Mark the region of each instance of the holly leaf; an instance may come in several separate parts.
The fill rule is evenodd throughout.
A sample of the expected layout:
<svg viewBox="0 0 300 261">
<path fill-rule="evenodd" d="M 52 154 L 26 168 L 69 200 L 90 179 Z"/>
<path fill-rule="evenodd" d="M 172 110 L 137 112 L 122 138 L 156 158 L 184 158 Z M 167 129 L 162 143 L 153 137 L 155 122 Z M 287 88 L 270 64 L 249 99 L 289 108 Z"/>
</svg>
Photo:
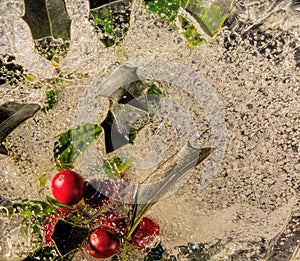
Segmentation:
<svg viewBox="0 0 300 261">
<path fill-rule="evenodd" d="M 224 22 L 232 9 L 231 5 L 232 1 L 228 0 L 216 2 L 208 6 L 204 6 L 201 0 L 152 0 L 153 1 L 144 0 L 145 6 L 147 10 L 157 15 L 163 20 L 171 24 L 177 21 L 176 25 L 181 28 L 189 46 L 194 46 L 199 45 L 205 42 L 205 34 L 212 37 L 219 32 Z"/>
<path fill-rule="evenodd" d="M 20 217 L 22 220 L 21 226 L 24 231 L 30 231 L 31 236 L 33 236 L 34 240 L 40 241 L 44 239 L 41 233 L 41 229 L 43 228 L 45 220 L 48 218 L 51 213 L 57 212 L 56 207 L 52 206 L 47 202 L 36 200 L 21 199 L 10 201 L 6 199 L 3 203 L 0 200 L 1 206 L 0 204 L 0 208 L 4 214 L 10 218 L 14 216 L 15 217 Z"/>
<path fill-rule="evenodd" d="M 155 83 L 151 83 L 147 86 L 149 86 L 146 92 L 147 95 L 150 96 L 155 96 L 159 98 L 163 98 L 167 96 L 166 95 Z M 144 84 L 148 84 L 146 83 L 144 82 Z"/>
<path fill-rule="evenodd" d="M 85 123 L 84 125 L 78 126 L 65 132 L 65 133 L 61 134 L 58 141 L 54 145 L 54 158 L 58 167 L 61 169 L 71 169 L 74 167 L 73 164 L 77 157 L 83 154 L 84 152 L 99 135 L 102 131 L 102 127 L 97 124 L 89 123 Z"/>
<path fill-rule="evenodd" d="M 42 112 L 47 113 L 52 109 L 55 107 L 59 100 L 59 97 L 61 93 L 61 90 L 51 90 L 46 92 L 46 104 L 41 110 Z"/>
<path fill-rule="evenodd" d="M 50 204 L 46 202 L 37 200 L 33 200 L 24 199 L 20 200 L 17 200 L 12 203 L 12 205 L 7 207 L 8 211 L 9 214 L 10 212 L 10 215 L 16 214 L 26 219 L 32 219 L 42 221 L 52 212 L 56 212 L 56 208 Z"/>
<path fill-rule="evenodd" d="M 114 151 L 127 144 L 128 144 L 128 140 L 126 136 L 122 134 L 119 130 L 116 122 L 113 113 L 109 110 L 106 117 L 102 123 L 101 122 L 101 127 L 102 127 L 104 131 L 105 145 L 105 149 L 106 153 L 110 153 Z"/>
<path fill-rule="evenodd" d="M 116 156 L 109 160 L 105 160 L 103 164 L 103 168 L 108 177 L 113 178 L 119 178 L 121 173 L 122 173 L 130 166 L 131 162 L 130 160 L 119 158 L 121 157 Z"/>
<path fill-rule="evenodd" d="M 199 33 L 196 27 L 187 19 L 181 16 L 179 16 L 179 20 L 182 28 L 184 37 L 185 37 L 189 47 L 192 47 L 197 46 L 207 41 L 202 37 Z"/>
<path fill-rule="evenodd" d="M 199 24 L 205 33 L 211 37 L 212 37 L 217 33 L 219 32 L 221 28 L 229 13 L 230 7 L 228 7 L 228 9 L 223 10 L 221 6 L 217 4 L 213 4 L 205 8 L 201 7 L 201 4 L 198 8 L 191 8 L 191 6 L 187 7 L 187 11 L 190 12 Z M 192 5 L 193 1 L 192 0 L 191 5 Z"/>
<path fill-rule="evenodd" d="M 0 106 L 0 154 L 8 155 L 7 154 L 7 150 L 3 144 L 2 143 L 5 139 L 16 127 L 27 119 L 33 116 L 40 108 L 41 107 L 37 104 L 21 104 L 12 102 L 8 102 Z"/>
<path fill-rule="evenodd" d="M 46 199 L 48 204 L 54 208 L 55 209 L 59 208 L 66 209 L 71 209 L 73 208 L 69 206 L 62 203 L 61 203 L 55 199 L 49 196 L 47 196 Z"/>
<path fill-rule="evenodd" d="M 29 25 L 30 29 L 33 39 L 40 39 L 46 37 L 52 37 L 56 39 L 70 40 L 70 32 L 71 20 L 67 12 L 66 5 L 64 0 L 24 0 L 25 4 L 25 15 L 21 18 Z"/>
<path fill-rule="evenodd" d="M 78 226 L 64 220 L 58 220 L 58 221 L 55 226 L 54 231 L 51 237 L 55 244 L 55 246 L 60 255 L 60 256 L 64 257 L 71 254 L 72 253 L 76 252 L 81 246 L 83 242 L 88 235 L 90 230 L 86 227 L 84 227 Z"/>
<path fill-rule="evenodd" d="M 141 80 L 137 73 L 137 66 L 121 65 L 112 72 L 107 78 L 98 88 L 96 92 L 98 96 L 109 98 L 111 101 L 108 113 L 105 119 L 101 124 L 104 130 L 105 136 L 105 145 L 106 153 L 112 152 L 127 144 L 133 144 L 138 132 L 150 123 L 161 98 L 165 97 L 165 93 L 161 89 L 162 84 L 145 79 Z"/>
<path fill-rule="evenodd" d="M 158 201 L 165 196 L 166 196 L 175 189 L 182 185 L 186 180 L 188 176 L 188 171 L 196 166 L 205 160 L 212 152 L 212 148 L 203 148 L 201 149 L 192 147 L 189 143 L 184 147 L 183 147 L 179 153 L 181 155 L 178 161 L 172 168 L 164 179 L 159 182 L 150 185 L 138 185 L 136 191 L 135 198 L 135 202 L 133 212 L 130 222 L 129 229 L 126 238 L 130 240 L 132 234 L 143 217 L 150 208 Z M 155 173 L 159 171 L 160 170 L 155 170 Z"/>
<path fill-rule="evenodd" d="M 22 18 L 28 25 L 34 40 L 35 48 L 40 55 L 53 62 L 53 66 L 58 66 L 61 57 L 66 56 L 69 48 L 69 41 L 71 38 L 71 20 L 67 12 L 66 5 L 64 0 L 25 0 L 25 13 Z"/>
<path fill-rule="evenodd" d="M 169 22 L 172 22 L 177 18 L 180 7 L 185 7 L 188 1 L 189 0 L 171 0 L 173 1 L 167 0 L 153 0 L 155 1 L 144 0 L 145 5 L 147 10 L 151 12 L 156 14 L 162 19 Z"/>
<path fill-rule="evenodd" d="M 122 41 L 126 34 L 130 25 L 130 21 L 132 0 L 110 1 L 94 1 L 90 0 L 90 20 L 95 29 L 95 30 L 103 44 L 107 47 L 109 47 L 119 43 Z"/>
</svg>

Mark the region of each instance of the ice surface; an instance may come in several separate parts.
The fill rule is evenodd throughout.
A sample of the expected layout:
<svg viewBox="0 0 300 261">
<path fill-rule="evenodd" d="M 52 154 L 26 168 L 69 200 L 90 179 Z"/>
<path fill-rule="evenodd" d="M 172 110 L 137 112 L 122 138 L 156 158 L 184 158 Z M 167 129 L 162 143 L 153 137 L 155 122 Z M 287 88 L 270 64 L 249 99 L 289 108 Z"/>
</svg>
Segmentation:
<svg viewBox="0 0 300 261">
<path fill-rule="evenodd" d="M 104 98 L 95 99 L 93 86 L 101 84 L 120 63 L 139 64 L 141 75 L 145 74 L 169 83 L 165 91 L 171 102 L 165 99 L 161 105 L 159 117 L 141 132 L 132 151 L 136 158 L 135 162 L 137 181 L 142 180 L 153 170 L 160 159 L 180 147 L 184 136 L 199 145 L 217 145 L 214 157 L 198 167 L 186 184 L 173 195 L 154 206 L 150 214 L 158 219 L 163 230 L 162 241 L 169 256 L 177 256 L 177 260 L 197 260 L 200 255 L 198 243 L 219 244 L 219 253 L 211 252 L 212 258 L 198 260 L 288 260 L 299 247 L 300 125 L 300 83 L 299 63 L 300 33 L 299 29 L 300 19 L 297 1 L 236 1 L 234 10 L 225 23 L 222 32 L 208 43 L 189 49 L 181 33 L 146 11 L 136 2 L 131 26 L 121 45 L 104 48 L 86 17 L 88 13 L 88 1 L 67 1 L 68 12 L 73 20 L 70 47 L 66 57 L 62 58 L 59 70 L 35 51 L 28 26 L 20 17 L 23 11 L 22 1 L 6 0 L 0 3 L 0 49 L 2 54 L 8 53 L 15 56 L 14 64 L 19 64 L 36 77 L 32 83 L 27 80 L 16 86 L 8 84 L 1 85 L 0 101 L 35 102 L 43 106 L 45 101 L 45 91 L 57 88 L 64 90 L 56 107 L 47 114 L 39 112 L 13 132 L 7 139 L 7 146 L 10 151 L 9 157 L 0 156 L 0 198 L 14 198 L 26 196 L 30 198 L 41 199 L 49 192 L 49 181 L 56 170 L 52 152 L 54 143 L 62 132 L 85 120 L 101 122 L 109 105 Z M 22 235 L 12 228 L 18 221 L 1 220 L 0 244 L 0 260 L 12 260 L 13 256 L 26 254 L 30 247 Z M 77 168 L 82 170 L 88 179 L 93 177 L 93 162 L 101 166 L 104 143 L 99 139 L 79 161 Z M 171 70 L 175 76 L 170 80 L 167 76 Z M 149 63 L 155 58 L 157 63 Z M 282 257 L 277 253 L 285 253 Z"/>
</svg>

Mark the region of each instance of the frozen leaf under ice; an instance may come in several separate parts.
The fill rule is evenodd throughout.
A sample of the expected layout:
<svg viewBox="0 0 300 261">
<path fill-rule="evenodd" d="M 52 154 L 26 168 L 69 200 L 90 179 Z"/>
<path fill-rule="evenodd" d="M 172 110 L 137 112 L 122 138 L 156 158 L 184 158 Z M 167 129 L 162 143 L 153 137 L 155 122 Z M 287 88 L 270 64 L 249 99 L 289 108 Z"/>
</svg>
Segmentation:
<svg viewBox="0 0 300 261">
<path fill-rule="evenodd" d="M 210 155 L 213 149 L 211 148 L 201 148 L 201 149 L 192 147 L 189 143 L 180 151 L 180 158 L 178 161 L 169 172 L 168 174 L 163 180 L 153 184 L 147 185 L 146 186 L 142 184 L 137 186 L 135 198 L 135 203 L 133 212 L 132 217 L 130 223 L 130 228 L 126 238 L 130 239 L 133 232 L 143 217 L 150 208 L 158 201 L 170 193 L 175 190 L 185 182 L 188 175 L 188 171 L 202 162 Z"/>
<path fill-rule="evenodd" d="M 8 102 L 0 106 L 0 154 L 7 154 L 7 151 L 3 144 L 1 144 L 10 133 L 20 124 L 27 119 L 33 116 L 40 108 L 41 107 L 37 104 L 21 104 L 12 102 Z"/>
<path fill-rule="evenodd" d="M 120 1 L 100 1 L 90 1 L 90 7 L 92 8 L 90 11 L 90 20 L 95 29 L 96 33 L 97 33 L 99 38 L 106 47 L 109 47 L 119 43 L 123 40 L 128 30 L 130 25 L 130 21 L 132 0 L 122 0 Z"/>
<path fill-rule="evenodd" d="M 71 38 L 71 20 L 67 12 L 66 5 L 64 0 L 25 0 L 25 15 L 21 18 L 27 23 L 30 28 L 31 33 L 35 43 L 35 47 L 38 52 L 47 59 L 50 60 L 54 59 L 57 64 L 59 62 L 59 58 L 65 56 L 68 50 L 69 46 L 68 42 Z"/>
<path fill-rule="evenodd" d="M 85 227 L 80 227 L 63 220 L 60 220 L 56 223 L 55 228 L 52 237 L 53 240 L 57 249 L 61 256 L 64 256 L 69 255 L 73 252 L 80 248 L 84 240 L 88 235 L 89 229 Z"/>
<path fill-rule="evenodd" d="M 96 124 L 88 123 L 76 127 L 65 132 L 60 136 L 58 141 L 55 142 L 54 153 L 54 158 L 59 168 L 66 169 L 73 169 L 73 164 L 77 157 L 81 155 L 91 144 L 99 135 L 102 131 L 102 127 Z"/>
<path fill-rule="evenodd" d="M 70 40 L 70 30 L 71 20 L 67 12 L 64 0 L 25 0 L 25 13 L 23 17 L 22 17 L 26 22 L 29 25 L 33 39 L 41 39 L 45 37 L 52 37 L 56 39 Z"/>
</svg>

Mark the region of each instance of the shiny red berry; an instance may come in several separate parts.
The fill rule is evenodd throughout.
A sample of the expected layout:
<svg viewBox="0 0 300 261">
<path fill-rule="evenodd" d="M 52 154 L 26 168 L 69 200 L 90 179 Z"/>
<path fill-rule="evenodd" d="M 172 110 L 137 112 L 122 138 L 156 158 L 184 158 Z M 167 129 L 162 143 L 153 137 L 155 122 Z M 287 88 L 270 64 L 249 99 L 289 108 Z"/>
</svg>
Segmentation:
<svg viewBox="0 0 300 261">
<path fill-rule="evenodd" d="M 102 228 L 98 228 L 91 233 L 88 239 L 86 247 L 87 250 L 90 255 L 96 258 L 107 258 L 111 257 L 117 253 L 119 251 L 120 247 L 120 242 L 117 236 L 112 232 L 108 230 Z"/>
<path fill-rule="evenodd" d="M 52 193 L 56 200 L 66 205 L 73 205 L 78 203 L 83 197 L 85 189 L 85 182 L 81 175 L 73 171 L 69 170 L 63 170 L 56 174 L 53 178 L 51 187 Z"/>
<path fill-rule="evenodd" d="M 144 217 L 140 222 L 133 234 L 132 239 L 132 244 L 138 247 L 138 248 L 143 249 L 149 244 L 157 239 L 157 238 L 160 234 L 160 228 L 158 224 L 154 221 L 146 217 Z"/>
</svg>

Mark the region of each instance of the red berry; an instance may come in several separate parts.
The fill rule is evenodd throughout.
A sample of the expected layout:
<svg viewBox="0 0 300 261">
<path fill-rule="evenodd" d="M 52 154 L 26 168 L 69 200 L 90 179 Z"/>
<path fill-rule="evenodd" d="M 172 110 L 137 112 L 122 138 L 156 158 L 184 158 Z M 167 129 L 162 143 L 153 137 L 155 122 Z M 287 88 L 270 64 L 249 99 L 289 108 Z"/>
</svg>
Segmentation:
<svg viewBox="0 0 300 261">
<path fill-rule="evenodd" d="M 68 170 L 63 170 L 58 173 L 53 177 L 52 181 L 51 190 L 52 188 L 52 193 L 56 200 L 66 205 L 73 205 L 79 202 L 82 198 L 84 194 L 85 186 L 85 182 L 83 178 L 78 173 Z"/>
<path fill-rule="evenodd" d="M 139 248 L 144 249 L 148 244 L 152 242 L 159 236 L 160 232 L 160 228 L 158 224 L 152 220 L 146 217 L 144 217 L 139 224 L 134 232 L 133 236 L 132 237 L 132 244 L 136 245 Z"/>
<path fill-rule="evenodd" d="M 43 229 L 44 235 L 45 245 L 47 246 L 51 246 L 52 244 L 52 238 L 51 238 L 56 224 L 58 220 L 59 215 L 56 213 L 52 213 L 49 218 L 45 221 Z"/>
<path fill-rule="evenodd" d="M 112 232 L 108 230 L 102 228 L 98 228 L 91 233 L 88 240 L 86 247 L 87 250 L 90 255 L 96 258 L 108 258 L 116 254 L 119 250 L 120 246 L 120 242 L 117 236 Z"/>
</svg>

